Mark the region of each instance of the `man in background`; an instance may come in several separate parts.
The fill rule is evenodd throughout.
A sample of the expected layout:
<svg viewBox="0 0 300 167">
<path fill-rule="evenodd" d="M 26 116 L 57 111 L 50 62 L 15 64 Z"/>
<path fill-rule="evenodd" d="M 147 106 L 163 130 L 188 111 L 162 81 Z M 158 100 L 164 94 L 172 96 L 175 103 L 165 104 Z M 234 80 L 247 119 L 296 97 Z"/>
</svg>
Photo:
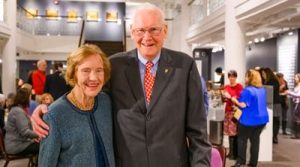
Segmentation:
<svg viewBox="0 0 300 167">
<path fill-rule="evenodd" d="M 39 101 L 40 96 L 44 93 L 44 89 L 46 77 L 46 71 L 47 65 L 46 61 L 42 59 L 37 62 L 37 70 L 33 71 L 31 75 L 32 87 L 36 96 L 36 101 L 40 102 Z"/>
<path fill-rule="evenodd" d="M 54 100 L 58 99 L 61 96 L 70 90 L 70 87 L 66 82 L 63 75 L 63 64 L 59 62 L 56 62 L 53 67 L 54 73 L 46 76 L 45 86 L 44 93 L 48 93 L 51 94 Z"/>
</svg>

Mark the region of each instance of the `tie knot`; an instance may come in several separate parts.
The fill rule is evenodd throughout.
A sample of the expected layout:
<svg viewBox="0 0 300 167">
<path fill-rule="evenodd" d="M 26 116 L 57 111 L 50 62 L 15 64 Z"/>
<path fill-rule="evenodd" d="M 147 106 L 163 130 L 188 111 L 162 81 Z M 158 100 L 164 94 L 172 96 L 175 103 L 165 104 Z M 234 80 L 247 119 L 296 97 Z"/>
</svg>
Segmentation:
<svg viewBox="0 0 300 167">
<path fill-rule="evenodd" d="M 151 70 L 153 66 L 153 63 L 150 61 L 149 60 L 146 64 L 146 68 L 147 70 Z"/>
</svg>

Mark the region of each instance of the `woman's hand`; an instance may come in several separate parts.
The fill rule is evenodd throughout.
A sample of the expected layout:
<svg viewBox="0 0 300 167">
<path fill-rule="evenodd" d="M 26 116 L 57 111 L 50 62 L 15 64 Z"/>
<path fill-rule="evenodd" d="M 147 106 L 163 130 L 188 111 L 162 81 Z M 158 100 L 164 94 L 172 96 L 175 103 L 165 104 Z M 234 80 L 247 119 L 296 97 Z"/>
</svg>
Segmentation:
<svg viewBox="0 0 300 167">
<path fill-rule="evenodd" d="M 240 102 L 234 97 L 232 97 L 231 100 L 234 104 L 241 108 L 245 108 L 246 106 L 246 104 L 242 102 Z"/>
<path fill-rule="evenodd" d="M 279 94 L 283 96 L 288 95 L 289 90 L 287 90 L 282 93 Z"/>
<path fill-rule="evenodd" d="M 224 98 L 230 99 L 231 97 L 231 96 L 228 92 L 224 91 L 221 91 Z"/>
<path fill-rule="evenodd" d="M 46 105 L 42 104 L 38 106 L 37 106 L 33 113 L 31 117 L 31 121 L 33 129 L 34 132 L 41 138 L 45 138 L 48 134 L 49 127 L 42 119 L 43 115 L 48 112 L 48 109 Z"/>
</svg>

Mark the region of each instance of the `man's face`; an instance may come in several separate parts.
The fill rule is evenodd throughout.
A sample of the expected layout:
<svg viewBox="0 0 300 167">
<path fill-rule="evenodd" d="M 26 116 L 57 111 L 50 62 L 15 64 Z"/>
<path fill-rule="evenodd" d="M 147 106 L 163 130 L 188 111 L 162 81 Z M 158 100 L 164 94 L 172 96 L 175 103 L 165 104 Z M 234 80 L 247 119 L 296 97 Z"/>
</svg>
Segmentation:
<svg viewBox="0 0 300 167">
<path fill-rule="evenodd" d="M 46 71 L 47 65 L 45 62 L 43 62 L 39 64 L 38 69 L 41 71 Z"/>
<path fill-rule="evenodd" d="M 131 27 L 131 36 L 135 44 L 139 51 L 146 59 L 151 60 L 155 58 L 155 57 L 160 51 L 162 47 L 168 31 L 167 26 L 162 22 L 162 18 L 159 12 L 154 10 L 147 10 L 139 11 L 134 19 L 133 24 Z"/>
</svg>

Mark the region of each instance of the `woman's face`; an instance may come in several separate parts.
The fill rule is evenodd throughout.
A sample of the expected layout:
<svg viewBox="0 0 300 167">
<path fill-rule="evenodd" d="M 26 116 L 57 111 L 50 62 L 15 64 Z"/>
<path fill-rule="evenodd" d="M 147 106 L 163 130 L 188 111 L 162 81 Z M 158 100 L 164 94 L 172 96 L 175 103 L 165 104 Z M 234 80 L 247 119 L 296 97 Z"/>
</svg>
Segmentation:
<svg viewBox="0 0 300 167">
<path fill-rule="evenodd" d="M 297 83 L 297 85 L 300 81 L 298 76 L 296 74 L 295 79 L 295 83 Z"/>
<path fill-rule="evenodd" d="M 104 70 L 102 58 L 98 55 L 92 55 L 88 57 L 82 60 L 82 61 L 77 67 L 77 69 L 75 73 L 75 77 L 77 78 L 77 83 L 76 81 L 75 87 L 79 88 L 85 96 L 94 97 L 100 92 L 104 83 Z"/>
<path fill-rule="evenodd" d="M 229 79 L 229 83 L 232 85 L 236 84 L 236 80 L 237 78 L 235 76 L 231 75 L 227 78 Z"/>
<path fill-rule="evenodd" d="M 262 71 L 262 78 L 265 79 L 267 78 L 266 72 Z"/>
<path fill-rule="evenodd" d="M 246 74 L 245 79 L 246 86 L 249 82 L 249 78 Z"/>
</svg>

